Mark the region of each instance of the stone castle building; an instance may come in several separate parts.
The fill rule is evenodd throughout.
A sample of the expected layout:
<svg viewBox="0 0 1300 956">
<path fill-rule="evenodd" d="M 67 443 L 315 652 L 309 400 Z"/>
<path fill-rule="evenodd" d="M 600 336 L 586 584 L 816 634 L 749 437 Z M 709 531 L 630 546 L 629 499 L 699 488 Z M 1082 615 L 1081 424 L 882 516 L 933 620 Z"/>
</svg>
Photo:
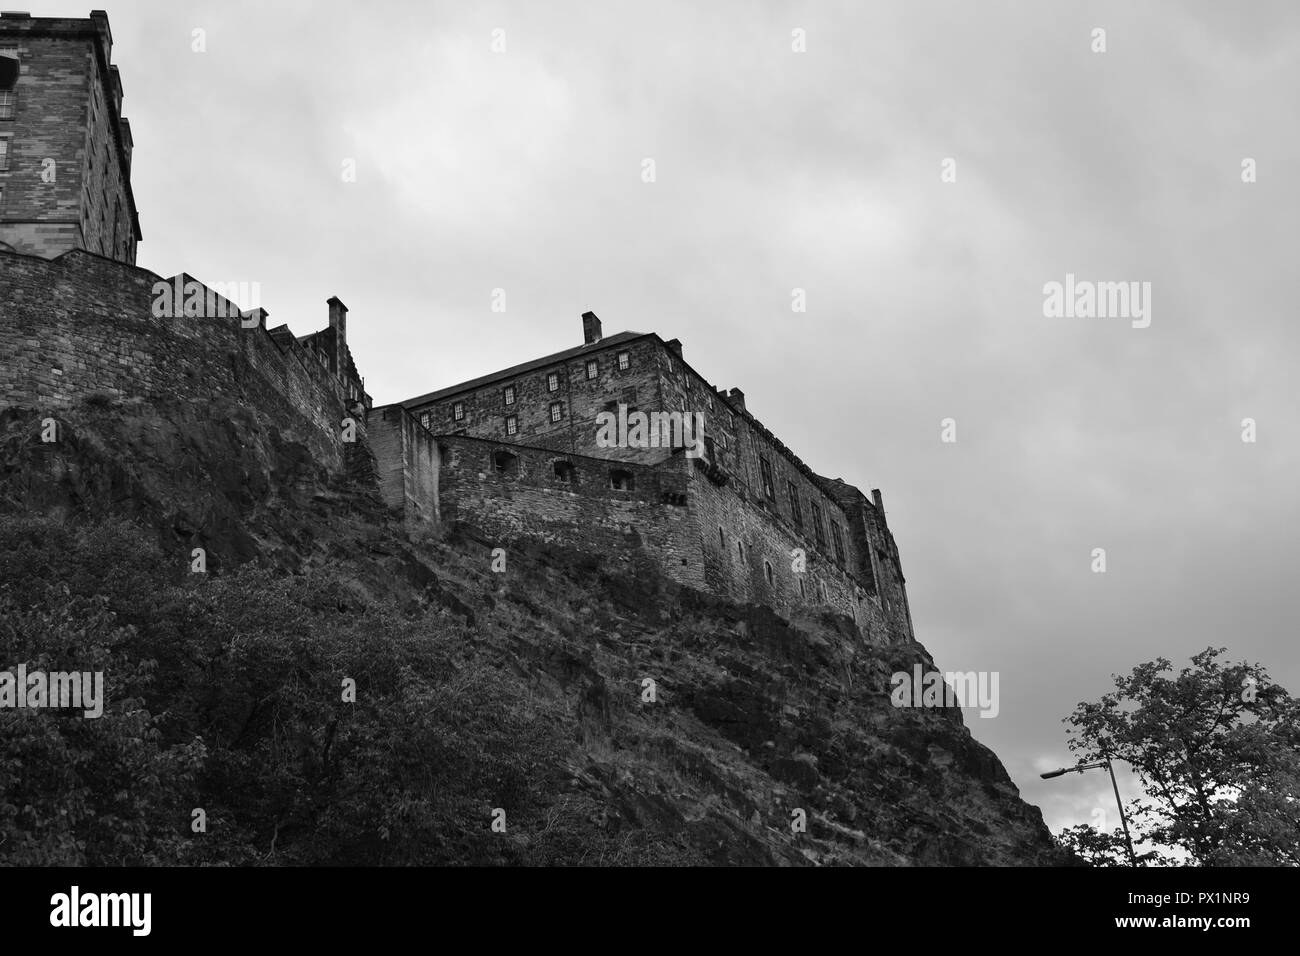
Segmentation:
<svg viewBox="0 0 1300 956">
<path fill-rule="evenodd" d="M 171 398 L 193 392 L 195 384 L 275 410 L 277 425 L 326 467 L 371 475 L 386 503 L 412 527 L 434 531 L 464 522 L 501 544 L 526 539 L 582 550 L 612 565 L 654 568 L 681 585 L 790 613 L 833 610 L 852 620 L 866 639 L 882 643 L 914 641 L 903 573 L 878 490 L 869 498 L 852 485 L 816 473 L 749 411 L 741 389 L 719 390 L 685 359 L 681 342 L 651 333 L 622 332 L 606 337 L 595 313 L 582 315 L 582 342 L 562 351 L 384 407 L 374 409 L 347 343 L 347 307 L 330 297 L 327 328 L 297 337 L 284 325 L 269 329 L 263 308 L 244 312 L 187 274 L 164 279 L 134 265 L 141 232 L 130 184 L 131 134 L 121 111 L 121 92 L 106 14 L 95 10 L 88 20 L 45 19 L 9 13 L 0 14 L 0 402 L 66 409 L 91 392 L 119 398 Z M 703 426 L 688 449 L 681 441 L 605 441 L 601 423 L 640 415 L 684 417 Z M 359 431 L 355 442 L 339 426 L 346 421 Z M 160 289 L 173 308 L 159 310 Z"/>
<path fill-rule="evenodd" d="M 590 311 L 582 316 L 583 342 L 574 347 L 379 409 L 368 424 L 389 502 L 417 523 L 463 521 L 503 540 L 527 538 L 582 548 L 612 559 L 645 560 L 674 581 L 742 601 L 767 604 L 783 611 L 829 607 L 853 619 L 860 629 L 881 641 L 914 640 L 901 564 L 878 489 L 869 499 L 853 485 L 818 475 L 749 411 L 741 389 L 720 390 L 685 360 L 681 342 L 651 333 L 623 332 L 604 338 L 600 319 Z M 613 417 L 629 418 L 636 412 L 700 416 L 705 428 L 695 457 L 663 440 L 611 446 L 601 439 L 601 424 Z"/>
<path fill-rule="evenodd" d="M 130 124 L 122 115 L 123 90 L 118 68 L 111 64 L 112 37 L 106 13 L 93 10 L 89 19 L 34 18 L 24 13 L 0 12 L 0 249 L 51 257 L 72 249 L 82 249 L 128 263 L 135 263 L 136 246 L 143 236 L 129 177 L 133 146 Z"/>
</svg>

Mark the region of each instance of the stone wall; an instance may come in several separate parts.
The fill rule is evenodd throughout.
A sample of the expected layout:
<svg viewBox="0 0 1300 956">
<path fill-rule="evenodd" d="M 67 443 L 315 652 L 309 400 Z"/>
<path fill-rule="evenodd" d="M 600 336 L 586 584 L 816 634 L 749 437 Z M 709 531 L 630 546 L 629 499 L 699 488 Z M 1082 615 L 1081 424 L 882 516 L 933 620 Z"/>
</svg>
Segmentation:
<svg viewBox="0 0 1300 956">
<path fill-rule="evenodd" d="M 435 529 L 439 522 L 439 451 L 435 437 L 399 405 L 391 405 L 371 410 L 367 430 L 369 442 L 375 457 L 381 498 L 389 508 L 401 513 L 408 526 L 417 529 Z"/>
<path fill-rule="evenodd" d="M 0 178 L 0 241 L 18 252 L 51 258 L 75 247 L 134 263 L 136 234 L 133 200 L 129 185 L 131 136 L 128 123 L 120 117 L 120 78 L 110 65 L 111 39 L 106 16 L 84 19 L 32 18 L 8 13 L 0 18 L 0 48 L 17 49 L 20 63 L 14 118 L 0 122 L 0 134 L 11 133 L 8 172 Z"/>
<path fill-rule="evenodd" d="M 726 487 L 718 487 L 706 478 L 701 469 L 690 485 L 689 510 L 700 528 L 706 589 L 743 602 L 765 604 L 786 615 L 814 612 L 821 607 L 850 617 L 868 639 L 881 643 L 908 640 L 907 632 L 891 625 L 878 598 L 869 593 L 862 583 L 806 543 L 785 524 L 763 509 L 755 508 Z"/>
<path fill-rule="evenodd" d="M 429 429 L 438 434 L 460 433 L 464 435 L 595 457 L 606 457 L 645 462 L 662 461 L 669 452 L 658 448 L 628 450 L 598 448 L 596 416 L 611 402 L 620 402 L 648 410 L 661 408 L 659 367 L 653 337 L 645 336 L 619 344 L 599 343 L 566 360 L 547 364 L 424 404 L 406 403 L 408 408 L 422 419 L 427 415 Z M 552 423 L 549 408 L 557 401 L 561 406 L 561 421 Z M 627 351 L 630 365 L 625 371 L 618 368 L 617 355 Z M 514 416 L 519 430 L 512 437 L 506 429 L 507 416 Z M 596 361 L 597 377 L 588 379 L 587 361 Z M 505 404 L 506 388 L 514 388 L 514 404 Z M 454 407 L 463 403 L 464 418 L 456 420 Z M 549 375 L 557 375 L 557 390 L 549 390 Z"/>
<path fill-rule="evenodd" d="M 52 260 L 0 251 L 0 404 L 33 407 L 55 413 L 97 393 L 120 400 L 198 402 L 209 396 L 227 397 L 271 413 L 288 438 L 309 446 L 320 463 L 335 470 L 342 467 L 342 419 L 347 415 L 342 383 L 297 343 L 276 343 L 262 323 L 245 329 L 233 302 L 224 304 L 233 315 L 221 318 L 154 316 L 154 286 L 162 281 L 174 286 L 177 277 L 165 280 L 148 271 L 76 249 Z"/>
<path fill-rule="evenodd" d="M 441 452 L 438 482 L 442 517 L 447 524 L 463 521 L 504 542 L 528 539 L 586 551 L 619 566 L 655 566 L 671 579 L 701 589 L 704 584 L 698 531 L 686 505 L 687 477 L 685 460 L 678 456 L 658 466 L 604 460 L 462 436 L 438 436 Z M 631 487 L 623 490 L 612 487 L 611 473 L 618 471 L 629 476 Z M 565 475 L 556 473 L 558 463 Z"/>
</svg>

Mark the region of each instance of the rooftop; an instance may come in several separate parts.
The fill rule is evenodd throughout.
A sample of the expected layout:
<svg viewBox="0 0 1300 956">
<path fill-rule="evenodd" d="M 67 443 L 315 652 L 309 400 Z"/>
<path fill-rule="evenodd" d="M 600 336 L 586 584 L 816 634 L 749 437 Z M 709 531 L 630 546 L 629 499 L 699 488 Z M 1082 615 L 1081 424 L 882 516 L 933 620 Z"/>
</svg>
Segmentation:
<svg viewBox="0 0 1300 956">
<path fill-rule="evenodd" d="M 401 402 L 402 406 L 408 409 L 476 389 L 494 382 L 514 377 L 527 372 L 553 365 L 612 346 L 623 344 L 645 337 L 650 333 L 625 331 L 592 343 L 574 347 L 454 385 Z"/>
</svg>

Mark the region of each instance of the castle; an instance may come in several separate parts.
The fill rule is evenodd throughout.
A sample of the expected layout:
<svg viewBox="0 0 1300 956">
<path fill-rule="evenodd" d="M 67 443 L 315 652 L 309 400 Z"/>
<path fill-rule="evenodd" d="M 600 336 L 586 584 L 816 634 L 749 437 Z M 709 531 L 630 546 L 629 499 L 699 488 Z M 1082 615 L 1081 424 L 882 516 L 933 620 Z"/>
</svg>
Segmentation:
<svg viewBox="0 0 1300 956">
<path fill-rule="evenodd" d="M 386 504 L 412 528 L 434 531 L 463 522 L 503 545 L 522 538 L 583 550 L 611 563 L 653 567 L 678 584 L 792 614 L 830 609 L 851 620 L 865 638 L 881 644 L 915 640 L 899 557 L 878 490 L 869 498 L 849 483 L 819 476 L 749 411 L 741 389 L 720 390 L 685 360 L 680 340 L 627 331 L 606 337 L 595 313 L 582 315 L 582 342 L 562 351 L 391 405 L 375 408 L 347 345 L 347 308 L 332 296 L 325 330 L 297 338 L 286 327 L 268 328 L 266 310 L 243 312 L 188 275 L 163 279 L 133 265 L 141 230 L 130 186 L 131 134 L 121 111 L 121 91 L 106 14 L 95 10 L 89 20 L 43 19 L 5 12 L 0 18 L 0 401 L 58 409 L 93 391 L 117 397 L 183 396 L 196 379 L 234 394 L 255 389 L 289 409 L 283 426 L 330 468 L 354 467 L 360 448 L 372 459 L 377 490 Z M 195 308 L 157 309 L 160 288 L 173 303 L 193 288 Z"/>
</svg>

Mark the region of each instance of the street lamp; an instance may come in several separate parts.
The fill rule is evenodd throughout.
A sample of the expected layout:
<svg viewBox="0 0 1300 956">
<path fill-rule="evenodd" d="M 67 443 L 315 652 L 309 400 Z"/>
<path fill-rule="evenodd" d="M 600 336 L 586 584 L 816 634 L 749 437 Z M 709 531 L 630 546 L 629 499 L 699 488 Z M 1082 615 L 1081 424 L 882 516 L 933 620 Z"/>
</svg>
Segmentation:
<svg viewBox="0 0 1300 956">
<path fill-rule="evenodd" d="M 1105 768 L 1110 774 L 1125 837 L 1129 859 L 1132 866 L 1138 866 L 1125 814 L 1112 765 L 1108 758 L 1097 762 L 1081 764 L 1074 767 L 1064 768 L 1049 772 L 1040 774 L 1041 779 L 1050 779 L 1058 777 L 1070 772 L 1077 772 L 1081 773 L 1086 770 Z"/>
</svg>

